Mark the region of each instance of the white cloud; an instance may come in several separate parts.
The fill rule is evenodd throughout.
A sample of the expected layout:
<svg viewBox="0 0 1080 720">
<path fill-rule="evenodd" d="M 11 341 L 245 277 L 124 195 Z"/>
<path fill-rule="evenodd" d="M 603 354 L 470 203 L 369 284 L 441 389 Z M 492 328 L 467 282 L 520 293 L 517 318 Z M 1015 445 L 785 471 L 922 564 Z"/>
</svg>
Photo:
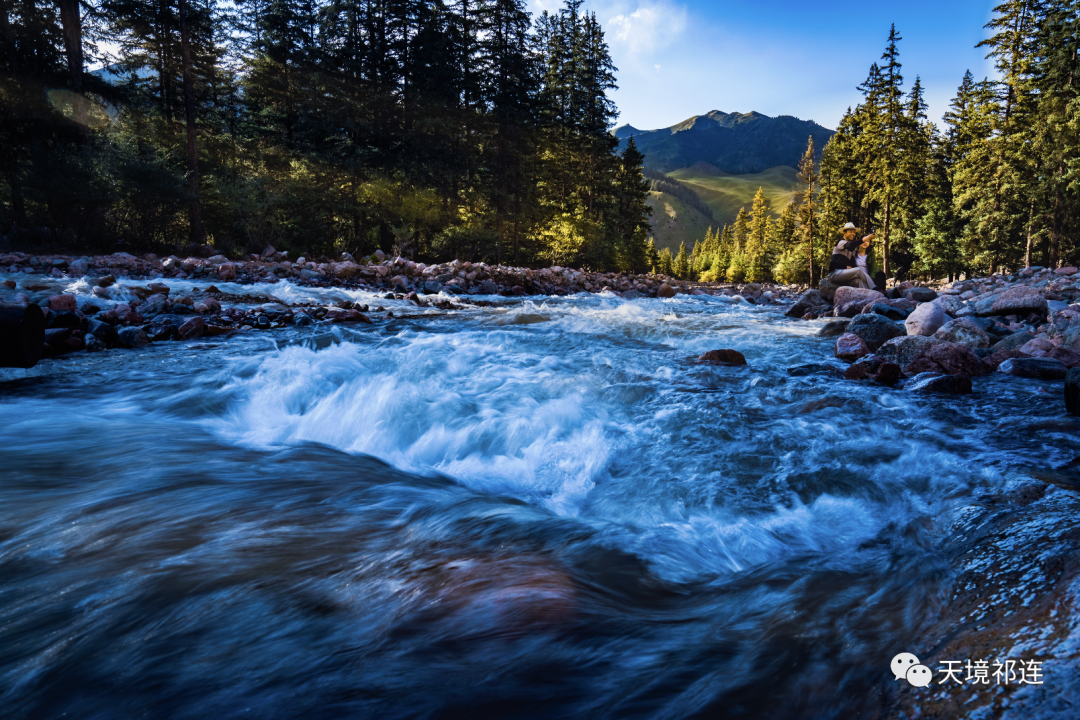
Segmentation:
<svg viewBox="0 0 1080 720">
<path fill-rule="evenodd" d="M 659 74 L 660 70 L 662 66 L 659 64 L 654 65 L 657 74 Z"/>
<path fill-rule="evenodd" d="M 685 7 L 677 4 L 662 1 L 653 3 L 641 3 L 632 11 L 611 16 L 604 25 L 607 35 L 613 46 L 617 46 L 632 54 L 647 54 L 663 48 L 675 41 L 687 26 L 687 13 Z"/>
</svg>

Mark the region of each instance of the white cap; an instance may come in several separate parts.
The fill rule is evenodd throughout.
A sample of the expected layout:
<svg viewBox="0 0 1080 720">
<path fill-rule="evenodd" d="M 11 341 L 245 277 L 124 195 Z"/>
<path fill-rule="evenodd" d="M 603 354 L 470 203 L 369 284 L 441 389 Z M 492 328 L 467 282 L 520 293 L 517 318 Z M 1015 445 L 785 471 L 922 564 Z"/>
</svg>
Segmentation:
<svg viewBox="0 0 1080 720">
<path fill-rule="evenodd" d="M 848 222 L 846 225 L 841 228 L 840 232 L 844 232 L 849 229 L 857 231 L 858 229 L 852 222 Z"/>
</svg>

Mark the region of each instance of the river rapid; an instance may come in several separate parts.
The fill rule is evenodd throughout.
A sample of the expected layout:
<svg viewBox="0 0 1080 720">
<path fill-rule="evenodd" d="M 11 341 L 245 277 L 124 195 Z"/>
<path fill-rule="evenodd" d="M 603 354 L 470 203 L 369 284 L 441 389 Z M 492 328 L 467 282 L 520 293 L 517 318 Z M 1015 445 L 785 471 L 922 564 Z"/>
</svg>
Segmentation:
<svg viewBox="0 0 1080 720">
<path fill-rule="evenodd" d="M 786 320 L 781 310 L 711 296 L 624 300 L 611 294 L 521 298 L 459 310 L 422 309 L 361 291 L 304 288 L 284 283 L 243 287 L 217 283 L 225 292 L 266 292 L 287 302 L 351 300 L 384 306 L 399 316 L 365 325 L 318 325 L 44 360 L 34 369 L 0 371 L 0 713 L 6 718 L 458 718 L 892 717 L 903 693 L 925 692 L 894 681 L 888 661 L 901 651 L 929 654 L 948 640 L 938 627 L 956 599 L 973 521 L 1030 487 L 1071 504 L 1069 462 L 1080 455 L 1078 427 L 1060 408 L 1060 386 L 1010 378 L 981 379 L 972 397 L 926 396 L 840 377 L 831 339 L 815 337 L 819 323 Z M 744 352 L 749 367 L 697 366 L 692 358 L 715 347 Z M 1041 705 L 1033 716 L 1074 718 L 1063 705 Z M 1023 593 L 1045 581 L 1043 576 L 1009 585 Z M 1073 598 L 1059 586 L 1062 617 Z M 176 293 L 197 284 L 166 280 Z M 63 287 L 87 296 L 81 280 Z"/>
</svg>

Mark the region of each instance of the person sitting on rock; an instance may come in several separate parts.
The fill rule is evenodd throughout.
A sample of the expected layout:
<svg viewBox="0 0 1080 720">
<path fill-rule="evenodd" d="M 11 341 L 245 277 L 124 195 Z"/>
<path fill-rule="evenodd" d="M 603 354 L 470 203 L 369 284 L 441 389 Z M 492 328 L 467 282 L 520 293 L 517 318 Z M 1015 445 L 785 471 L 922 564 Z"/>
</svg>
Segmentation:
<svg viewBox="0 0 1080 720">
<path fill-rule="evenodd" d="M 849 286 L 867 289 L 875 288 L 875 283 L 871 274 L 873 270 L 873 255 L 867 251 L 875 235 L 871 233 L 860 240 L 856 238 L 857 228 L 850 221 L 841 230 L 843 237 L 832 250 L 828 279 L 836 285 Z"/>
</svg>

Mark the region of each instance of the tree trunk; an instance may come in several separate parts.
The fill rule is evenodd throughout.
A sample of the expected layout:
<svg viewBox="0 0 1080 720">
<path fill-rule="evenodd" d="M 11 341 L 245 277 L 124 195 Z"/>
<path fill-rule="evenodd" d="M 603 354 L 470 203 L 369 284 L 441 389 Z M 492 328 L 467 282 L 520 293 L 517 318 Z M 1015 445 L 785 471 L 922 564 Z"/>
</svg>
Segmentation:
<svg viewBox="0 0 1080 720">
<path fill-rule="evenodd" d="M 12 75 L 17 77 L 20 72 L 19 60 L 15 41 L 8 14 L 9 10 L 7 0 L 0 0 L 0 26 L 8 52 L 8 60 Z"/>
<path fill-rule="evenodd" d="M 187 25 L 187 0 L 179 0 L 179 19 L 180 25 L 185 111 L 187 130 L 187 151 L 189 191 L 192 197 L 189 204 L 190 218 L 190 235 L 192 241 L 201 244 L 204 238 L 198 194 L 199 178 L 197 148 L 195 106 L 191 63 L 190 40 Z"/>
<path fill-rule="evenodd" d="M 74 109 L 74 120 L 84 131 L 87 127 L 87 104 L 82 92 L 83 59 L 82 40 L 82 27 L 79 0 L 55 0 L 60 11 L 67 62 L 69 70 L 71 87 L 75 96 L 73 101 Z"/>
<path fill-rule="evenodd" d="M 1035 202 L 1034 196 L 1033 196 L 1030 203 L 1029 216 L 1029 221 L 1027 226 L 1026 241 L 1025 265 L 1026 269 L 1031 267 L 1032 241 L 1032 230 Z"/>
<path fill-rule="evenodd" d="M 884 229 L 882 251 L 883 260 L 882 269 L 887 279 L 889 277 L 890 243 L 891 205 L 891 192 L 888 192 L 886 197 Z"/>
</svg>

